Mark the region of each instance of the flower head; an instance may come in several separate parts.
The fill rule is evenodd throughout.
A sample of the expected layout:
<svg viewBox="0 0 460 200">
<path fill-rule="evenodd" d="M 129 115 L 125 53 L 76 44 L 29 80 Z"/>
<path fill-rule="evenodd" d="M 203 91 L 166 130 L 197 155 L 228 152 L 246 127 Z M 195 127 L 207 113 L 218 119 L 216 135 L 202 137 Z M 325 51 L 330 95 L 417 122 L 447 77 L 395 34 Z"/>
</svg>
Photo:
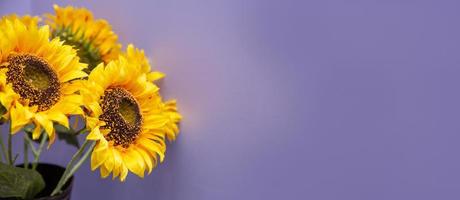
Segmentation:
<svg viewBox="0 0 460 200">
<path fill-rule="evenodd" d="M 91 168 L 94 170 L 99 167 L 101 172 L 101 176 L 105 178 L 111 173 L 122 181 L 126 179 L 129 170 L 140 177 L 144 176 L 145 171 L 151 172 L 158 162 L 163 160 L 166 149 L 165 138 L 173 140 L 178 132 L 177 124 L 181 117 L 177 112 L 174 102 L 163 103 L 158 91 L 158 87 L 148 80 L 144 68 L 121 55 L 117 60 L 111 62 L 106 65 L 100 64 L 89 75 L 83 95 L 87 114 L 86 121 L 88 127 L 91 131 L 87 137 L 88 140 L 98 141 L 91 157 Z"/>
<path fill-rule="evenodd" d="M 45 21 L 51 28 L 53 37 L 58 37 L 67 44 L 72 46 L 78 50 L 78 54 L 83 62 L 88 64 L 88 72 L 102 62 L 106 63 L 118 57 L 121 45 L 117 43 L 118 37 L 112 30 L 110 24 L 106 21 L 102 19 L 95 19 L 90 11 L 84 8 L 75 8 L 70 6 L 64 7 L 60 7 L 54 4 L 54 15 L 50 14 L 46 15 L 47 20 Z"/>
<path fill-rule="evenodd" d="M 58 39 L 49 40 L 50 35 L 48 26 L 38 27 L 34 25 L 28 26 L 20 20 L 4 19 L 0 21 L 0 103 L 6 108 L 7 112 L 4 117 L 11 119 L 11 133 L 14 134 L 27 124 L 32 123 L 35 125 L 33 136 L 34 140 L 39 137 L 43 128 L 50 138 L 50 145 L 54 140 L 55 137 L 53 123 L 58 123 L 68 128 L 68 115 L 81 114 L 82 97 L 76 93 L 79 89 L 78 85 L 80 81 L 73 81 L 88 76 L 83 70 L 87 65 L 80 63 L 75 50 L 70 46 L 65 45 Z"/>
</svg>

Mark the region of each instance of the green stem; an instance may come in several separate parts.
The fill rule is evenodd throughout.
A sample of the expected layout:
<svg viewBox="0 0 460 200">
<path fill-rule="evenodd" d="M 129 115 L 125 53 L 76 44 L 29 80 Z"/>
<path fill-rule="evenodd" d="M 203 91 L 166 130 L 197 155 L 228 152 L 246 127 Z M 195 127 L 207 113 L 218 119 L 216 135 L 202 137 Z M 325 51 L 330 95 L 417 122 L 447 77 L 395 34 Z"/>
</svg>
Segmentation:
<svg viewBox="0 0 460 200">
<path fill-rule="evenodd" d="M 25 135 L 25 139 L 31 150 L 35 158 L 38 154 L 38 151 L 36 150 L 34 145 L 32 144 L 34 143 L 26 133 Z"/>
<path fill-rule="evenodd" d="M 84 127 L 79 130 L 75 132 L 75 135 L 83 134 L 86 130 L 87 131 L 86 127 Z"/>
<path fill-rule="evenodd" d="M 42 151 L 48 137 L 47 133 L 43 132 L 42 133 L 42 138 L 40 142 L 39 148 L 36 155 L 35 156 L 34 161 L 32 165 L 32 169 L 35 170 L 38 164 L 40 155 Z"/>
<path fill-rule="evenodd" d="M 19 154 L 15 154 L 15 155 L 12 161 L 13 164 L 13 166 L 19 156 Z"/>
<path fill-rule="evenodd" d="M 12 147 L 12 134 L 10 134 L 12 133 L 8 134 L 8 141 L 7 145 L 9 146 L 7 146 L 8 150 L 8 161 L 9 165 L 13 165 Z"/>
<path fill-rule="evenodd" d="M 29 165 L 28 160 L 28 142 L 26 138 L 27 138 L 27 134 L 25 134 L 23 143 L 24 147 L 24 156 L 23 154 L 24 162 L 23 160 L 24 164 L 24 168 L 27 169 L 28 169 L 28 163 Z"/>
<path fill-rule="evenodd" d="M 6 148 L 3 140 L 3 136 L 1 134 L 0 136 L 0 144 L 2 152 L 3 158 L 3 159 L 0 158 L 1 161 L 3 162 L 3 161 L 7 162 L 8 158 L 7 159 Z"/>
<path fill-rule="evenodd" d="M 88 157 L 89 155 L 92 151 L 96 143 L 97 142 L 86 140 L 84 144 L 81 147 L 73 156 L 71 160 L 68 164 L 56 187 L 51 194 L 51 196 L 53 196 L 57 194 L 61 191 L 61 189 L 66 183 L 80 167 Z M 85 147 L 89 145 L 88 149 Z"/>
</svg>

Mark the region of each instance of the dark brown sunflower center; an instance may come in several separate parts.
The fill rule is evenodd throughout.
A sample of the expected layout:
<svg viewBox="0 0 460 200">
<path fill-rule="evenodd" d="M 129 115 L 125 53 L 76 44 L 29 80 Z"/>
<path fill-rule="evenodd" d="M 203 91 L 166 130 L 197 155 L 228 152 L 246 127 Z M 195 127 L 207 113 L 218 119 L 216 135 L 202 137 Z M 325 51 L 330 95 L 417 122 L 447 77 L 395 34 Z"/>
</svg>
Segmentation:
<svg viewBox="0 0 460 200">
<path fill-rule="evenodd" d="M 12 84 L 13 90 L 21 96 L 21 101 L 29 101 L 29 106 L 38 106 L 38 111 L 42 111 L 47 110 L 59 101 L 60 95 L 60 83 L 56 74 L 49 64 L 43 59 L 37 56 L 29 54 L 16 54 L 8 56 L 8 61 L 7 82 Z"/>
<path fill-rule="evenodd" d="M 111 130 L 105 137 L 108 141 L 113 141 L 115 146 L 119 145 L 123 145 L 123 147 L 126 147 L 133 143 L 136 138 L 141 130 L 142 122 L 143 121 L 140 108 L 136 100 L 129 92 L 122 88 L 115 87 L 106 90 L 103 97 L 101 97 L 103 114 L 99 117 L 102 121 L 106 122 L 106 126 L 101 128 L 106 128 Z"/>
</svg>

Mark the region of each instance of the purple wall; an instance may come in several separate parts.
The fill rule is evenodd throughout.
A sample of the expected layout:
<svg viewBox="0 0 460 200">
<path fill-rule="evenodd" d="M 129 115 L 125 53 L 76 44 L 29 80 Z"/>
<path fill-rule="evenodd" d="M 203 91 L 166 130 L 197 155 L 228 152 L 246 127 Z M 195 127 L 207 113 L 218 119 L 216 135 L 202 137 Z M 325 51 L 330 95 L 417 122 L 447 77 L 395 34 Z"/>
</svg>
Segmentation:
<svg viewBox="0 0 460 200">
<path fill-rule="evenodd" d="M 60 1 L 60 5 L 69 4 L 88 7 L 98 16 L 109 20 L 125 45 L 130 41 L 142 48 L 153 58 L 156 68 L 168 74 L 161 88 L 165 97 L 176 97 L 184 117 L 180 138 L 169 146 L 165 162 L 154 173 L 143 180 L 130 176 L 125 184 L 100 179 L 98 173 L 91 173 L 88 164 L 79 171 L 73 195 L 74 199 L 152 199 L 197 200 L 234 199 L 391 200 L 460 199 L 460 94 L 458 90 L 460 83 L 460 14 L 458 1 L 399 0 L 375 1 L 349 0 L 276 1 L 272 0 L 180 1 Z M 54 148 L 60 151 L 47 152 L 45 160 L 64 164 L 74 150 L 58 143 Z M 52 0 L 31 1 L 31 12 L 38 15 L 51 10 Z M 22 6 L 8 7 L 11 3 L 0 1 L 0 14 L 24 10 Z M 30 4 L 26 1 L 20 4 L 27 8 Z"/>
</svg>

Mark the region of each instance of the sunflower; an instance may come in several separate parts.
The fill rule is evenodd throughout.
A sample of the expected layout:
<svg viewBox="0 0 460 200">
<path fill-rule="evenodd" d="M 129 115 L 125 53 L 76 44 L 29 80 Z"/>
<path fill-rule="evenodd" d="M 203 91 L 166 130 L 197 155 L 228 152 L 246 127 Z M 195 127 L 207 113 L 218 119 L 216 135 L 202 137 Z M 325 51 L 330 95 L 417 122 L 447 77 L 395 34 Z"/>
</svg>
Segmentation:
<svg viewBox="0 0 460 200">
<path fill-rule="evenodd" d="M 72 81 L 88 76 L 83 70 L 87 65 L 80 63 L 75 50 L 70 46 L 64 45 L 57 39 L 49 40 L 50 33 L 48 26 L 39 27 L 35 26 L 28 26 L 18 19 L 12 21 L 8 19 L 4 19 L 0 21 L 0 103 L 7 110 L 3 117 L 11 120 L 11 134 L 18 132 L 21 128 L 30 123 L 34 124 L 33 138 L 36 139 L 41 135 L 41 130 L 44 129 L 50 138 L 50 144 L 54 141 L 55 137 L 53 123 L 61 124 L 66 127 L 69 125 L 67 115 L 83 114 L 81 107 L 82 101 L 81 95 L 75 94 L 78 89 L 79 81 Z"/>
<path fill-rule="evenodd" d="M 17 16 L 16 14 L 13 14 L 4 16 L 0 19 L 0 23 L 5 23 L 7 19 L 11 21 L 18 20 L 19 20 L 24 23 L 27 27 L 32 26 L 37 26 L 38 24 L 41 20 L 38 16 L 29 16 L 31 15 Z"/>
<path fill-rule="evenodd" d="M 180 116 L 177 111 L 174 101 L 167 103 L 163 103 L 158 92 L 159 88 L 147 79 L 147 75 L 143 69 L 125 57 L 122 56 L 106 65 L 100 64 L 91 72 L 86 83 L 87 90 L 82 92 L 87 114 L 86 118 L 87 126 L 90 131 L 86 139 L 98 141 L 91 155 L 91 165 L 92 171 L 100 167 L 101 177 L 105 179 L 111 172 L 114 178 L 119 177 L 120 181 L 124 181 L 129 171 L 143 178 L 146 170 L 149 174 L 156 167 L 158 160 L 163 161 L 166 149 L 165 138 L 173 140 L 178 132 L 177 124 L 171 127 L 171 123 L 178 123 Z M 172 132 L 167 133 L 170 128 Z"/>
<path fill-rule="evenodd" d="M 165 74 L 161 72 L 158 71 L 150 72 L 151 68 L 150 62 L 148 58 L 145 55 L 144 51 L 135 47 L 133 44 L 129 44 L 126 49 L 126 50 L 123 55 L 128 61 L 141 68 L 141 70 L 145 73 L 147 73 L 147 77 L 149 81 L 156 81 L 161 79 L 164 78 Z"/>
<path fill-rule="evenodd" d="M 106 63 L 118 57 L 121 47 L 121 45 L 117 43 L 118 37 L 112 30 L 110 25 L 107 21 L 100 19 L 95 19 L 90 11 L 84 8 L 76 8 L 69 6 L 63 8 L 56 5 L 54 5 L 55 14 L 45 14 L 46 19 L 45 23 L 51 26 L 52 33 L 52 37 L 59 37 L 66 44 L 73 46 L 78 50 L 78 54 L 81 59 L 81 61 L 88 64 L 87 73 L 102 62 Z"/>
</svg>

